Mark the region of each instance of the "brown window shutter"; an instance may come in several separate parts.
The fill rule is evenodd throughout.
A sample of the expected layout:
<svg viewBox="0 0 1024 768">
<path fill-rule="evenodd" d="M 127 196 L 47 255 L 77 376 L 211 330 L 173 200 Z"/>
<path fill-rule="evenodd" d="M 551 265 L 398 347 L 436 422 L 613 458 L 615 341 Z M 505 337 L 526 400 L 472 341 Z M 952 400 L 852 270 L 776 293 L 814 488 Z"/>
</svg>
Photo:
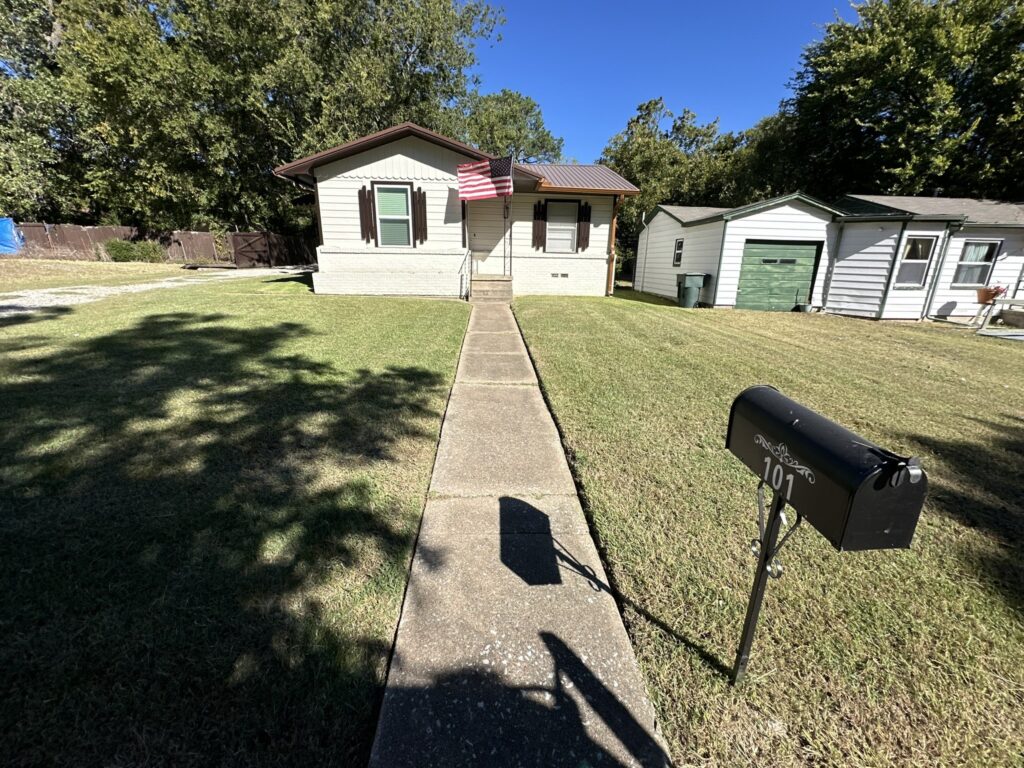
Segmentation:
<svg viewBox="0 0 1024 768">
<path fill-rule="evenodd" d="M 541 249 L 545 247 L 546 235 L 546 204 L 542 201 L 537 201 L 534 206 L 533 214 L 533 231 L 532 246 L 536 249 Z"/>
<path fill-rule="evenodd" d="M 467 221 L 467 205 L 465 199 L 461 201 L 461 214 L 462 246 L 464 249 L 467 245 L 467 230 L 468 226 Z"/>
<path fill-rule="evenodd" d="M 358 196 L 360 227 L 361 238 L 368 243 L 376 238 L 375 223 L 375 213 L 373 199 L 373 192 L 364 186 L 357 192 Z"/>
<path fill-rule="evenodd" d="M 577 251 L 589 248 L 591 218 L 591 205 L 585 202 L 580 205 L 578 210 L 577 233 Z"/>
<path fill-rule="evenodd" d="M 414 239 L 421 244 L 425 242 L 427 238 L 427 228 L 426 205 L 425 193 L 421 188 L 417 188 L 413 195 L 413 219 Z"/>
</svg>

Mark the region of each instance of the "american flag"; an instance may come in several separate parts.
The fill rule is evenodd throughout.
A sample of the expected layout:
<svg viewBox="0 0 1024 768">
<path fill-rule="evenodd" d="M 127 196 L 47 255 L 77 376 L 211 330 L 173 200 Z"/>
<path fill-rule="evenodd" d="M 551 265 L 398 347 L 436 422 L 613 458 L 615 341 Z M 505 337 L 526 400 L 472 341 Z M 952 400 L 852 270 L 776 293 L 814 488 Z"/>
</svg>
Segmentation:
<svg viewBox="0 0 1024 768">
<path fill-rule="evenodd" d="M 512 156 L 508 157 L 457 165 L 460 200 L 477 200 L 503 197 L 512 195 Z"/>
</svg>

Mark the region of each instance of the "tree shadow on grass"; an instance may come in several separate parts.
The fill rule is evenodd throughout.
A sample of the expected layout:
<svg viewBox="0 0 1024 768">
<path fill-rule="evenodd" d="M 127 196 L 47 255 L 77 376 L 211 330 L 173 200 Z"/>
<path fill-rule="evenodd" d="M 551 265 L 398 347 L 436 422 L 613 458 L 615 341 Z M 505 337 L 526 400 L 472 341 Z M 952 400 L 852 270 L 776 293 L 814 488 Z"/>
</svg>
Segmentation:
<svg viewBox="0 0 1024 768">
<path fill-rule="evenodd" d="M 970 528 L 977 528 L 988 534 L 995 546 L 970 548 L 963 553 L 969 565 L 983 581 L 998 591 L 1015 610 L 1024 615 L 1024 463 L 1024 418 L 1012 416 L 1007 424 L 974 419 L 983 429 L 995 431 L 997 437 L 983 441 L 967 438 L 961 440 L 937 438 L 929 435 L 913 434 L 904 435 L 905 439 L 920 445 L 944 462 L 947 471 L 930 472 L 929 506 L 937 509 Z"/>
<path fill-rule="evenodd" d="M 348 372 L 282 350 L 286 343 L 312 333 L 296 323 L 239 329 L 220 316 L 181 313 L 147 317 L 131 327 L 64 346 L 60 352 L 7 361 L 0 389 L 0 620 L 4 638 L 0 645 L 0 741 L 9 764 L 349 765 L 366 759 L 383 673 L 417 521 L 418 504 L 380 487 L 380 470 L 401 468 L 401 443 L 433 440 L 439 414 L 433 406 L 444 382 L 435 372 L 417 368 Z"/>
</svg>

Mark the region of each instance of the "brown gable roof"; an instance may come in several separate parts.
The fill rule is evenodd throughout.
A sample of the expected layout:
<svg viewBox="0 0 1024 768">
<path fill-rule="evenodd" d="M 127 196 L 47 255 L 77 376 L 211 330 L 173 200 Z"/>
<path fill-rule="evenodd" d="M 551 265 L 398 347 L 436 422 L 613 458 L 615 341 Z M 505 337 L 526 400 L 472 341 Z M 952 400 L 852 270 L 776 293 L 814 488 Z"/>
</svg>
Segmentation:
<svg viewBox="0 0 1024 768">
<path fill-rule="evenodd" d="M 392 127 L 279 166 L 274 169 L 274 175 L 308 183 L 313 180 L 312 172 L 314 168 L 405 137 L 414 136 L 464 155 L 474 160 L 492 159 L 494 156 L 462 142 L 449 138 L 410 122 L 406 122 Z"/>
</svg>

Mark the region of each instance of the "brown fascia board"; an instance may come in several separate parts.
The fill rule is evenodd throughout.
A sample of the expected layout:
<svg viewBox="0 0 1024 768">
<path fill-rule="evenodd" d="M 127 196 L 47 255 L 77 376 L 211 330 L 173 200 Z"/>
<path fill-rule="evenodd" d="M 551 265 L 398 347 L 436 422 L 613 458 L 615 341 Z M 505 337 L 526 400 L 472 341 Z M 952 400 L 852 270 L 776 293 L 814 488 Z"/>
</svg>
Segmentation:
<svg viewBox="0 0 1024 768">
<path fill-rule="evenodd" d="M 273 171 L 275 175 L 305 184 L 316 183 L 312 172 L 314 168 L 345 157 L 410 136 L 414 136 L 477 160 L 494 159 L 493 155 L 482 151 L 462 142 L 446 137 L 410 122 L 406 122 L 378 132 L 278 166 Z"/>
</svg>

